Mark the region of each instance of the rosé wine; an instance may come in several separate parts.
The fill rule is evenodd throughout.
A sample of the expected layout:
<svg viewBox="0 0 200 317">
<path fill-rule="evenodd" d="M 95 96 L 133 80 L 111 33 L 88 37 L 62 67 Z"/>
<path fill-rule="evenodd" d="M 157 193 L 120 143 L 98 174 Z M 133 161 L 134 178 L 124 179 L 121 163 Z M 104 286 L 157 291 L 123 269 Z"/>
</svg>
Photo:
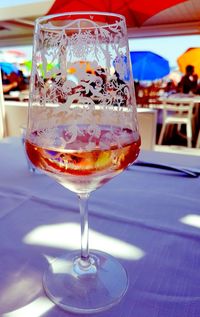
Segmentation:
<svg viewBox="0 0 200 317">
<path fill-rule="evenodd" d="M 28 156 L 33 164 L 38 168 L 49 174 L 67 188 L 77 193 L 84 192 L 91 192 L 105 183 L 116 175 L 124 170 L 128 166 L 133 163 L 139 154 L 140 144 L 140 138 L 138 134 L 127 129 L 123 130 L 123 137 L 120 141 L 120 147 L 115 140 L 115 142 L 109 139 L 110 145 L 103 148 L 100 147 L 100 143 L 102 139 L 105 140 L 105 136 L 111 132 L 105 129 L 101 131 L 100 137 L 96 138 L 94 136 L 93 141 L 96 145 L 94 149 L 87 149 L 89 136 L 87 131 L 82 129 L 80 135 L 67 147 L 58 146 L 52 147 L 44 146 L 40 144 L 40 132 L 35 131 L 31 136 L 31 141 L 26 140 L 26 149 Z M 35 135 L 36 142 L 33 142 Z M 121 138 L 121 133 L 118 137 Z"/>
</svg>

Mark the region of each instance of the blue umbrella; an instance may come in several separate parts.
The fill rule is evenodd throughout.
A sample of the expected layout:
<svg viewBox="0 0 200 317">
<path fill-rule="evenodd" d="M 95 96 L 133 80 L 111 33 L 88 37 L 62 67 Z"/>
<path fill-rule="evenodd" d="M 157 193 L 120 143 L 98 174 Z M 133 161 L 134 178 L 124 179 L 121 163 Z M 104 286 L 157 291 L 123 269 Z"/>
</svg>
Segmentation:
<svg viewBox="0 0 200 317">
<path fill-rule="evenodd" d="M 19 70 L 18 69 L 14 64 L 6 62 L 0 62 L 0 70 L 1 68 L 3 72 L 9 75 L 9 74 L 13 72 L 17 74 L 18 74 Z"/>
<path fill-rule="evenodd" d="M 153 80 L 160 79 L 169 74 L 170 71 L 169 62 L 161 56 L 152 52 L 148 51 L 137 51 L 135 52 L 130 52 L 130 54 L 132 66 L 133 75 L 134 79 L 141 80 Z"/>
</svg>

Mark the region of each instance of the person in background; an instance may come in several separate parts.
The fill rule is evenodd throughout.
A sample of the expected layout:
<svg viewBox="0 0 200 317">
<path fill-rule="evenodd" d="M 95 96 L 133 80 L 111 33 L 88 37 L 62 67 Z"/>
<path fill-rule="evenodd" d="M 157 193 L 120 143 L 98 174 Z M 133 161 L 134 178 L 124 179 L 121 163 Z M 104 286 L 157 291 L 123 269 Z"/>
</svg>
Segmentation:
<svg viewBox="0 0 200 317">
<path fill-rule="evenodd" d="M 168 96 L 172 94 L 175 94 L 177 92 L 177 88 L 176 85 L 173 80 L 170 80 L 170 82 L 169 80 L 164 88 L 164 91 Z"/>
<path fill-rule="evenodd" d="M 197 74 L 194 74 L 194 66 L 190 65 L 187 65 L 186 68 L 186 74 L 182 77 L 180 82 L 178 84 L 178 92 L 185 93 L 185 94 L 192 93 L 196 93 L 197 88 L 198 84 L 198 78 Z"/>
<path fill-rule="evenodd" d="M 2 79 L 3 93 L 5 94 L 9 94 L 9 92 L 17 88 L 18 84 L 17 80 L 15 79 L 16 80 L 11 80 L 7 74 L 3 71 L 1 70 Z"/>
<path fill-rule="evenodd" d="M 17 73 L 13 72 L 9 74 L 7 74 L 1 70 L 2 76 L 3 92 L 4 94 L 8 94 L 12 91 L 21 91 L 27 89 L 27 84 L 25 80 L 25 78 L 22 71 L 18 70 L 20 71 Z"/>
</svg>

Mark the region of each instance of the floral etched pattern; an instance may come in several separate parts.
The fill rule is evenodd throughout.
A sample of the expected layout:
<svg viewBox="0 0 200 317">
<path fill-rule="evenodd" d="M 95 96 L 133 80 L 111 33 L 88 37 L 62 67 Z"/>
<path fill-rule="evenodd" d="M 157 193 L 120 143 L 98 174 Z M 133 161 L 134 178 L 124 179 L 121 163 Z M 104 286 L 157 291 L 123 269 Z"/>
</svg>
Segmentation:
<svg viewBox="0 0 200 317">
<path fill-rule="evenodd" d="M 40 121 L 32 123 L 31 131 L 36 130 L 40 131 L 45 135 L 43 139 L 55 137 L 53 127 L 66 124 L 70 138 L 66 142 L 74 142 L 77 134 L 79 125 L 88 125 L 89 133 L 99 135 L 99 126 L 106 121 L 108 125 L 117 125 L 123 128 L 133 126 L 135 107 L 135 100 L 133 88 L 133 83 L 131 75 L 125 21 L 121 18 L 113 24 L 106 24 L 100 25 L 93 20 L 93 16 L 88 19 L 78 19 L 66 21 L 64 25 L 56 24 L 55 21 L 46 21 L 37 25 L 35 35 L 30 97 L 32 105 L 30 113 L 35 116 L 37 111 Z M 124 112 L 118 120 L 117 111 Z M 92 111 L 96 111 L 96 116 L 90 115 Z M 136 122 L 133 130 L 137 130 Z"/>
</svg>

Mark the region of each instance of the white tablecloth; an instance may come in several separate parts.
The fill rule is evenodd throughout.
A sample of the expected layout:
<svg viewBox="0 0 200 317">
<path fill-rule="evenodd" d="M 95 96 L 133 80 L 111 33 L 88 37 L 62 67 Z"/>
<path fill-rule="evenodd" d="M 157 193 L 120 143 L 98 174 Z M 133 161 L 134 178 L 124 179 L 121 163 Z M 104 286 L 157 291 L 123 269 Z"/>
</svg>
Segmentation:
<svg viewBox="0 0 200 317">
<path fill-rule="evenodd" d="M 130 284 L 126 295 L 118 305 L 107 311 L 89 316 L 110 317 L 200 317 L 200 178 L 189 178 L 177 173 L 150 168 L 134 166 L 115 178 L 91 195 L 89 207 L 90 219 L 90 243 L 92 248 L 100 249 L 117 257 L 127 270 Z M 79 220 L 79 214 L 76 196 L 51 179 L 44 175 L 31 174 L 27 168 L 22 146 L 19 139 L 7 139 L 0 143 L 0 317 L 62 317 L 75 315 L 64 311 L 57 307 L 45 296 L 42 285 L 42 278 L 43 272 L 51 259 L 62 254 L 66 251 L 77 249 L 80 245 Z M 166 163 L 170 161 L 176 165 L 200 167 L 200 158 L 196 157 L 152 152 L 142 152 L 140 159 L 159 161 Z"/>
</svg>

